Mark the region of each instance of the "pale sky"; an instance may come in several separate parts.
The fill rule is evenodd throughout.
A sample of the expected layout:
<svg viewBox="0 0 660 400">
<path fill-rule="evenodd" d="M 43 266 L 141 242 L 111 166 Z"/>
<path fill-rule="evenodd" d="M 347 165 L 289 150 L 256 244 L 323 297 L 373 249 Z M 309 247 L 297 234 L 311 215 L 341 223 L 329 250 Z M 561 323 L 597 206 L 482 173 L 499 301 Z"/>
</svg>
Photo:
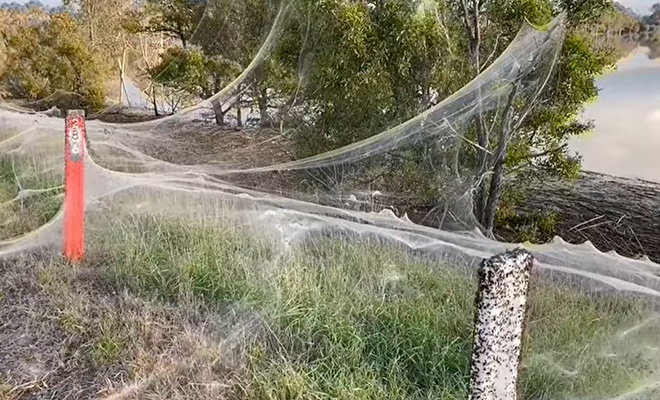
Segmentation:
<svg viewBox="0 0 660 400">
<path fill-rule="evenodd" d="M 660 0 L 619 0 L 620 3 L 624 5 L 634 9 L 638 13 L 644 15 L 649 14 L 650 7 L 655 3 L 660 3 Z"/>
<path fill-rule="evenodd" d="M 651 5 L 657 2 L 660 2 L 660 0 L 619 0 L 619 2 L 626 6 L 633 8 L 637 12 L 643 15 L 648 14 L 650 9 Z M 61 4 L 61 0 L 40 0 L 43 4 L 51 6 L 56 6 Z M 20 3 L 25 3 L 29 0 L 0 0 L 0 3 L 9 3 L 13 1 Z"/>
<path fill-rule="evenodd" d="M 57 6 L 62 4 L 61 0 L 40 0 L 41 3 L 48 6 Z M 0 3 L 10 3 L 14 2 L 19 3 L 26 3 L 30 0 L 0 0 Z"/>
</svg>

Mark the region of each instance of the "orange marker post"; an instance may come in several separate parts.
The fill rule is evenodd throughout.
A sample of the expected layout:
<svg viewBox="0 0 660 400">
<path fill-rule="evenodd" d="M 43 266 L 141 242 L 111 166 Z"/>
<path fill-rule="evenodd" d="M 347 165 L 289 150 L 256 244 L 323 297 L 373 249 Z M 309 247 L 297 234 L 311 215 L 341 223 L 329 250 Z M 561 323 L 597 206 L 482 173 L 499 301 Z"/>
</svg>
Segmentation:
<svg viewBox="0 0 660 400">
<path fill-rule="evenodd" d="M 77 263 L 82 260 L 84 251 L 84 166 L 86 143 L 84 110 L 68 110 L 66 117 L 65 142 L 65 164 L 64 231 L 64 258 L 71 263 Z"/>
</svg>

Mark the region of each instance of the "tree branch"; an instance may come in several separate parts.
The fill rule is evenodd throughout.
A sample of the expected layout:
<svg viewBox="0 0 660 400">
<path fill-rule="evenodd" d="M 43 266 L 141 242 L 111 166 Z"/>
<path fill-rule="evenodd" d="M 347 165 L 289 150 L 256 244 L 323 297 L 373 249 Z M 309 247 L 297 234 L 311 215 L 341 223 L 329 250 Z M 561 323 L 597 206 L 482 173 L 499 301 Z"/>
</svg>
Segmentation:
<svg viewBox="0 0 660 400">
<path fill-rule="evenodd" d="M 532 159 L 541 157 L 554 153 L 565 150 L 567 147 L 568 149 L 568 143 L 566 143 L 562 145 L 561 146 L 544 151 L 540 153 L 531 154 L 528 158 L 528 159 Z"/>
</svg>

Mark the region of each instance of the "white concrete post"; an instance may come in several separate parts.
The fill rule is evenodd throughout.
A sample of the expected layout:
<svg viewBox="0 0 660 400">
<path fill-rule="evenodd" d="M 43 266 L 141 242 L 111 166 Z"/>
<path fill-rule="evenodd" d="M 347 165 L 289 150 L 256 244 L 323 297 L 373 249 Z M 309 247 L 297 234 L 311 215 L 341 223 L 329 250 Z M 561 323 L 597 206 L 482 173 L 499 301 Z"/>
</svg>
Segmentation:
<svg viewBox="0 0 660 400">
<path fill-rule="evenodd" d="M 470 400 L 517 400 L 517 390 L 518 371 L 526 312 L 530 275 L 534 260 L 532 255 L 525 250 L 519 249 L 483 261 L 480 266 L 478 291 L 476 298 L 476 308 L 474 340 L 470 372 Z"/>
</svg>

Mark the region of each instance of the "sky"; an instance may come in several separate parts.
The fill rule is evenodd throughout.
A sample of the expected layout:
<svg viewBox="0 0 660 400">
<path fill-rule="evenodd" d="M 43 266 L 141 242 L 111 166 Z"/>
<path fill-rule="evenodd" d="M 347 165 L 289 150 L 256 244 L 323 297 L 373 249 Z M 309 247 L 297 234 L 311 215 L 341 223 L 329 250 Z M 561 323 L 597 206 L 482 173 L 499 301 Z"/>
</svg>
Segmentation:
<svg viewBox="0 0 660 400">
<path fill-rule="evenodd" d="M 645 15 L 649 13 L 650 8 L 654 3 L 658 3 L 660 0 L 619 0 L 620 3 L 633 9 L 638 13 Z"/>
<path fill-rule="evenodd" d="M 40 0 L 42 4 L 50 6 L 57 6 L 62 4 L 62 0 Z M 13 2 L 22 3 L 26 3 L 30 0 L 0 0 L 0 3 L 9 3 Z"/>
<path fill-rule="evenodd" d="M 650 8 L 650 6 L 656 2 L 660 2 L 660 0 L 620 0 L 618 1 L 626 6 L 633 8 L 637 12 L 641 14 L 647 14 Z M 54 6 L 61 4 L 61 0 L 41 0 L 42 3 L 47 5 Z M 0 3 L 8 3 L 14 1 L 20 3 L 24 3 L 29 0 L 0 0 Z"/>
</svg>

